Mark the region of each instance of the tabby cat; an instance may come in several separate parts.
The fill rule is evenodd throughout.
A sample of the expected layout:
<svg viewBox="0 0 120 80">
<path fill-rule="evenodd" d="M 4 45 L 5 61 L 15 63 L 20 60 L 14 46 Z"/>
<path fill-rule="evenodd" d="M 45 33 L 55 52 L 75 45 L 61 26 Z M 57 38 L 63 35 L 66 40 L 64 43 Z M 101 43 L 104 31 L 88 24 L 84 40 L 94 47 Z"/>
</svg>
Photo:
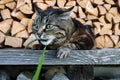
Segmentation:
<svg viewBox="0 0 120 80">
<path fill-rule="evenodd" d="M 57 57 L 62 58 L 66 58 L 71 51 L 71 50 L 80 49 L 86 50 L 87 49 L 92 49 L 94 46 L 94 38 L 89 26 L 85 26 L 81 24 L 81 23 L 76 20 L 71 18 L 70 15 L 70 14 L 72 11 L 74 7 L 72 7 L 68 9 L 48 9 L 43 11 L 36 7 L 35 8 L 36 13 L 37 11 L 37 15 L 33 24 L 32 28 L 33 32 L 36 36 L 40 38 L 40 44 L 43 45 L 48 45 L 48 48 L 52 49 L 56 49 L 58 50 L 57 53 Z"/>
</svg>

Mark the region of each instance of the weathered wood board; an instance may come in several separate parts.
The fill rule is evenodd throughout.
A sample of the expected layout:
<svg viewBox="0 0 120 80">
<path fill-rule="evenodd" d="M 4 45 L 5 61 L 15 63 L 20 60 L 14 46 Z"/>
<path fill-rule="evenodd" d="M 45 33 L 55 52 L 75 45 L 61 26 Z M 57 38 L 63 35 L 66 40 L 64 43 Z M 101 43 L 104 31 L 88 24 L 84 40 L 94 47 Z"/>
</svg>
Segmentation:
<svg viewBox="0 0 120 80">
<path fill-rule="evenodd" d="M 112 49 L 107 49 L 91 50 L 74 50 L 71 52 L 69 57 L 65 59 L 62 59 L 56 58 L 55 53 L 56 55 L 56 50 L 47 50 L 45 56 L 44 65 L 119 65 L 120 63 L 120 49 L 114 49 L 110 48 Z M 39 60 L 40 54 L 43 51 L 41 50 L 32 50 L 28 49 L 30 50 L 24 49 L 1 49 L 0 52 L 0 65 L 37 65 Z"/>
</svg>

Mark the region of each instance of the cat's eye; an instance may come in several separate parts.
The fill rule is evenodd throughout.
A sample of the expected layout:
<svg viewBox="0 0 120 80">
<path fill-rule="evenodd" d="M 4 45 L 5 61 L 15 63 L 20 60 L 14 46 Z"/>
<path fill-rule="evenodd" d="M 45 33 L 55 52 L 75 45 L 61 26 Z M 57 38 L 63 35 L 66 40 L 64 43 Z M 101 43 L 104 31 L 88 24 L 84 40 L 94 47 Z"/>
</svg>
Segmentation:
<svg viewBox="0 0 120 80">
<path fill-rule="evenodd" d="M 50 24 L 46 26 L 46 30 L 47 28 L 49 30 L 55 28 L 53 27 L 55 26 Z"/>
</svg>

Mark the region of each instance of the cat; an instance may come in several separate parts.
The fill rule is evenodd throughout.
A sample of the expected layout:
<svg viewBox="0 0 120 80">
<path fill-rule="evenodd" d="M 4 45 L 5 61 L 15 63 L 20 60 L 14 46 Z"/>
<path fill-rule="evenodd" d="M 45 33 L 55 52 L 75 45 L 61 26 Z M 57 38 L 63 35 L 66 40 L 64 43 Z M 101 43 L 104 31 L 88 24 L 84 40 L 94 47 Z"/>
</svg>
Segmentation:
<svg viewBox="0 0 120 80">
<path fill-rule="evenodd" d="M 69 9 L 55 9 L 51 8 L 43 11 L 37 7 L 35 7 L 35 11 L 37 15 L 34 21 L 32 28 L 33 33 L 38 37 L 40 38 L 40 45 L 48 45 L 46 46 L 50 49 L 57 49 L 57 57 L 61 58 L 59 59 L 66 58 L 68 56 L 72 49 L 73 50 L 81 50 L 92 49 L 95 45 L 94 36 L 89 25 L 86 25 L 86 26 L 82 24 L 78 21 L 70 17 L 70 13 L 71 13 L 74 7 L 70 7 Z"/>
</svg>

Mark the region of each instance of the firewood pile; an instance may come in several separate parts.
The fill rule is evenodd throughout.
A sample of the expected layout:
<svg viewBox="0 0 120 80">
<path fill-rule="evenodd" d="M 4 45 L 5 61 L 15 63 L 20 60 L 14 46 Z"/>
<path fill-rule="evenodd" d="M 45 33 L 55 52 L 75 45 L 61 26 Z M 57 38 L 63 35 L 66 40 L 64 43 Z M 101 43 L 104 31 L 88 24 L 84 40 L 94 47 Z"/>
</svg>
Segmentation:
<svg viewBox="0 0 120 80">
<path fill-rule="evenodd" d="M 73 18 L 77 19 L 79 21 L 83 24 L 86 25 L 90 25 L 93 27 L 95 36 L 96 36 L 95 40 L 97 45 L 97 48 L 119 48 L 120 46 L 120 0 L 0 0 L 0 41 L 0 48 L 8 46 L 15 48 L 22 48 L 26 46 L 31 40 L 35 39 L 35 38 L 34 34 L 30 33 L 32 32 L 32 24 L 34 21 L 36 15 L 34 11 L 33 6 L 34 5 L 38 6 L 40 9 L 45 10 L 50 7 L 57 8 L 62 8 L 66 9 L 72 6 L 75 6 L 73 11 L 70 16 Z M 38 41 L 37 41 L 28 46 L 31 48 L 34 44 L 38 44 Z"/>
</svg>

